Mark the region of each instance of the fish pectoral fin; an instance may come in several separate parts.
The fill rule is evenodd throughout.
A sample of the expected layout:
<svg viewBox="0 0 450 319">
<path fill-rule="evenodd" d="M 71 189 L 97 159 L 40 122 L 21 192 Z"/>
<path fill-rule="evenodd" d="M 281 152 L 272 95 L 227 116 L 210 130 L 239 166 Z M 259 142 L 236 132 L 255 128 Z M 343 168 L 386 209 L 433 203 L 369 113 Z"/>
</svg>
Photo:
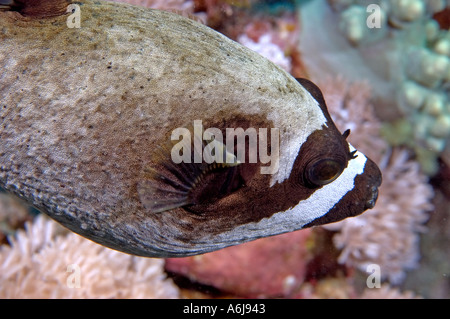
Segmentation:
<svg viewBox="0 0 450 319">
<path fill-rule="evenodd" d="M 171 157 L 171 150 L 167 148 L 160 148 L 154 158 L 153 167 L 145 168 L 145 179 L 138 184 L 137 190 L 141 202 L 146 209 L 153 213 L 158 213 L 190 205 L 205 204 L 213 202 L 222 198 L 235 191 L 243 185 L 243 179 L 240 175 L 240 164 L 235 155 L 227 151 L 225 145 L 217 141 L 212 140 L 196 144 L 202 147 L 193 147 L 191 153 L 191 160 L 187 163 L 183 162 L 176 164 Z M 202 158 L 201 163 L 195 163 L 194 158 Z M 187 145 L 182 145 L 187 149 Z"/>
<path fill-rule="evenodd" d="M 159 213 L 186 206 L 211 203 L 229 195 L 241 187 L 244 183 L 240 173 L 239 166 L 235 164 L 230 165 L 224 164 L 177 164 L 166 165 L 168 171 L 167 175 L 151 169 L 147 178 L 138 184 L 137 190 L 141 202 L 146 209 L 153 213 Z"/>
<path fill-rule="evenodd" d="M 139 183 L 137 189 L 140 200 L 144 207 L 152 213 L 159 213 L 181 207 L 190 204 L 188 197 L 189 193 L 185 186 L 154 171 L 150 178 Z"/>
</svg>

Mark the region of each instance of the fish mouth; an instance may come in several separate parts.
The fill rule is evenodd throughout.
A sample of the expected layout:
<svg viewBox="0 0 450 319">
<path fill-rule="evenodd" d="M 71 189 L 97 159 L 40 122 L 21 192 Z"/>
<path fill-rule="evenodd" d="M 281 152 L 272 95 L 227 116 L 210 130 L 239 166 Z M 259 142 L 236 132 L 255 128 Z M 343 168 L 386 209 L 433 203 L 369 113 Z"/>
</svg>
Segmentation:
<svg viewBox="0 0 450 319">
<path fill-rule="evenodd" d="M 365 210 L 369 209 L 371 209 L 375 206 L 378 196 L 378 186 L 373 186 L 371 190 L 370 197 L 366 202 L 364 208 Z"/>
<path fill-rule="evenodd" d="M 366 165 L 366 169 L 368 170 L 370 174 L 368 178 L 368 185 L 370 185 L 368 191 L 368 195 L 364 206 L 364 210 L 371 209 L 375 206 L 376 202 L 377 201 L 379 192 L 378 189 L 381 184 L 382 180 L 382 176 L 381 172 L 378 167 L 374 162 L 369 159 Z"/>
</svg>

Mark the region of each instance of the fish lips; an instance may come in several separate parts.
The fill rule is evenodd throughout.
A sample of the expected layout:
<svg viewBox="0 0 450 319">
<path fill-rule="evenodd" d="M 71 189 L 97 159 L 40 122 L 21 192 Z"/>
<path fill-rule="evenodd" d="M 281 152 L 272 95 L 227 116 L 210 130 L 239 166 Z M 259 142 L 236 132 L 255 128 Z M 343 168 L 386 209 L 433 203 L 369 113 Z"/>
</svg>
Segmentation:
<svg viewBox="0 0 450 319">
<path fill-rule="evenodd" d="M 356 216 L 361 214 L 365 211 L 374 207 L 378 197 L 378 189 L 382 181 L 382 173 L 376 164 L 371 159 L 367 158 L 363 173 L 357 176 L 354 181 L 354 188 L 346 194 L 324 215 L 316 219 L 304 227 L 308 227 L 326 224 L 336 222 L 346 218 Z"/>
<path fill-rule="evenodd" d="M 382 180 L 382 174 L 378 167 L 372 160 L 368 159 L 365 168 L 364 174 L 362 174 L 363 179 L 365 176 L 365 180 L 359 183 L 366 183 L 367 186 L 366 189 L 367 196 L 363 211 L 373 208 L 378 198 L 378 189 L 381 184 Z"/>
</svg>

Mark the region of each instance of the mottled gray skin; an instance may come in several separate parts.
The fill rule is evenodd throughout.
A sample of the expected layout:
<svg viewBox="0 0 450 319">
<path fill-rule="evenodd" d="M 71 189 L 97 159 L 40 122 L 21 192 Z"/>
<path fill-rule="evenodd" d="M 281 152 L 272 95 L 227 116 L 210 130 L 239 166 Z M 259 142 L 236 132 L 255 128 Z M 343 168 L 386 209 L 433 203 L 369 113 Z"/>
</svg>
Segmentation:
<svg viewBox="0 0 450 319">
<path fill-rule="evenodd" d="M 268 119 L 273 127 L 292 128 L 291 122 L 313 121 L 321 115 L 320 110 L 300 109 L 297 104 L 309 94 L 292 77 L 265 59 L 203 25 L 171 13 L 96 1 L 82 1 L 81 6 L 81 29 L 69 29 L 66 24 L 67 15 L 41 19 L 25 17 L 16 12 L 0 12 L 0 186 L 24 199 L 70 229 L 101 244 L 132 254 L 157 257 L 191 255 L 214 250 L 253 239 L 263 235 L 238 234 L 233 238 L 217 242 L 209 235 L 202 238 L 201 231 L 195 231 L 197 238 L 190 240 L 185 235 L 192 219 L 178 213 L 156 218 L 143 208 L 136 191 L 137 184 L 143 179 L 143 168 L 150 162 L 154 150 L 173 128 L 189 125 L 195 119 L 224 119 L 239 115 Z M 205 229 L 213 229 L 215 225 L 205 223 Z"/>
</svg>

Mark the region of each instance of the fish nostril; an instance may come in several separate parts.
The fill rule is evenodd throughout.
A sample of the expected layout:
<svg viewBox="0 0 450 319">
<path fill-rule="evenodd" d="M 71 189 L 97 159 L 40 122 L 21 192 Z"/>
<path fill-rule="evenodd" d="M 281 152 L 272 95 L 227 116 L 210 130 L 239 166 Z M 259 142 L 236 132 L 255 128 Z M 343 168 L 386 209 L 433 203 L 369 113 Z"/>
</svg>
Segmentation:
<svg viewBox="0 0 450 319">
<path fill-rule="evenodd" d="M 366 209 L 370 209 L 374 207 L 378 197 L 378 187 L 374 186 L 372 188 L 371 196 L 369 200 L 366 203 L 364 208 Z"/>
</svg>

